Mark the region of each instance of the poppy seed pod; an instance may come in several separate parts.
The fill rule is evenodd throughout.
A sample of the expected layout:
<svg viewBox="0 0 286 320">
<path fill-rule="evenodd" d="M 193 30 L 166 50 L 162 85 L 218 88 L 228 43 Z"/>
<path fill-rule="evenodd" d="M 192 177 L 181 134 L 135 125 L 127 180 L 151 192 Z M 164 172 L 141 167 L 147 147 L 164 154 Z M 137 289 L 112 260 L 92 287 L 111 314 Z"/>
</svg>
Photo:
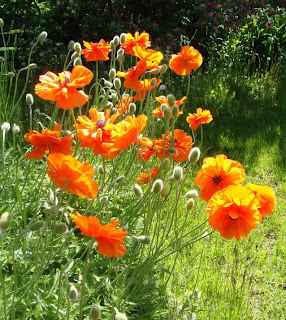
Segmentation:
<svg viewBox="0 0 286 320">
<path fill-rule="evenodd" d="M 128 108 L 129 113 L 131 114 L 135 113 L 136 109 L 136 105 L 134 103 L 130 103 L 130 104 Z"/>
<path fill-rule="evenodd" d="M 193 207 L 195 202 L 193 198 L 191 198 L 187 201 L 186 206 L 187 211 L 190 211 Z"/>
<path fill-rule="evenodd" d="M 120 183 L 124 181 L 125 180 L 125 176 L 119 176 L 115 179 L 115 183 Z"/>
<path fill-rule="evenodd" d="M 171 115 L 171 110 L 167 107 L 168 108 L 164 108 L 163 112 L 163 116 L 167 122 L 168 121 L 171 119 L 172 113 Z"/>
<path fill-rule="evenodd" d="M 120 38 L 120 43 L 123 44 L 127 41 L 127 37 L 126 33 L 121 33 Z"/>
<path fill-rule="evenodd" d="M 115 78 L 113 81 L 114 86 L 118 91 L 121 87 L 121 80 L 119 78 Z"/>
<path fill-rule="evenodd" d="M 162 161 L 162 167 L 165 171 L 166 170 L 169 168 L 170 164 L 170 159 L 168 158 L 164 158 Z"/>
<path fill-rule="evenodd" d="M 33 95 L 29 93 L 27 94 L 26 95 L 26 101 L 27 105 L 31 106 L 32 104 L 33 106 L 34 100 Z"/>
<path fill-rule="evenodd" d="M 116 76 L 116 69 L 112 68 L 111 70 L 110 68 L 109 75 L 110 80 L 113 80 Z"/>
<path fill-rule="evenodd" d="M 175 104 L 172 106 L 172 116 L 175 117 L 178 115 L 179 111 L 179 107 Z"/>
<path fill-rule="evenodd" d="M 47 35 L 48 35 L 46 31 L 42 31 L 38 36 L 37 40 L 40 42 L 44 41 L 47 37 Z"/>
<path fill-rule="evenodd" d="M 154 181 L 152 188 L 152 192 L 156 195 L 160 193 L 161 193 L 161 192 L 163 188 L 163 181 L 160 179 L 158 179 Z"/>
<path fill-rule="evenodd" d="M 71 40 L 68 45 L 68 50 L 71 51 L 74 49 L 75 41 Z"/>
<path fill-rule="evenodd" d="M 79 292 L 73 284 L 69 284 L 68 287 L 68 295 L 70 300 L 75 301 L 76 301 L 80 299 L 80 294 Z"/>
<path fill-rule="evenodd" d="M 71 56 L 71 61 L 74 61 L 78 56 L 79 58 L 79 53 L 75 51 Z"/>
<path fill-rule="evenodd" d="M 74 67 L 78 65 L 82 65 L 82 61 L 80 57 L 79 57 L 75 59 L 73 63 L 73 65 Z"/>
<path fill-rule="evenodd" d="M 99 305 L 92 305 L 90 311 L 90 315 L 92 320 L 96 320 L 100 319 L 101 315 L 101 309 Z"/>
<path fill-rule="evenodd" d="M 8 132 L 10 129 L 10 123 L 6 122 L 4 122 L 1 126 L 2 131 Z"/>
<path fill-rule="evenodd" d="M 164 65 L 161 66 L 161 71 L 160 69 L 161 73 L 162 74 L 163 74 L 167 71 L 168 67 L 165 63 Z"/>
<path fill-rule="evenodd" d="M 4 21 L 1 17 L 0 19 L 0 27 L 1 29 L 4 25 Z"/>
<path fill-rule="evenodd" d="M 8 229 L 11 223 L 12 218 L 12 214 L 9 212 L 5 212 L 1 215 L 0 222 L 0 228 L 5 231 L 6 230 Z"/>
<path fill-rule="evenodd" d="M 167 147 L 167 151 L 172 154 L 177 153 L 177 149 L 173 147 L 169 147 L 168 149 Z"/>
<path fill-rule="evenodd" d="M 172 106 L 175 104 L 175 98 L 173 94 L 168 94 L 167 96 L 167 100 L 169 105 Z"/>
<path fill-rule="evenodd" d="M 141 235 L 137 237 L 136 238 L 139 243 L 146 244 L 150 244 L 152 240 L 151 237 L 145 235 Z"/>
<path fill-rule="evenodd" d="M 177 166 L 176 166 L 173 171 L 173 176 L 176 181 L 177 181 L 181 180 L 183 175 L 183 171 L 181 167 Z"/>
<path fill-rule="evenodd" d="M 188 156 L 188 160 L 192 163 L 194 163 L 198 161 L 200 157 L 200 149 L 197 147 L 193 147 L 195 148 L 192 148 Z"/>
<path fill-rule="evenodd" d="M 61 224 L 56 224 L 55 227 L 55 234 L 61 234 L 65 233 L 68 229 L 67 225 L 64 223 L 59 223 Z"/>
<path fill-rule="evenodd" d="M 198 197 L 198 191 L 194 189 L 195 190 L 190 190 L 186 192 L 186 194 L 182 197 L 190 198 L 194 198 Z"/>
<path fill-rule="evenodd" d="M 30 226 L 29 230 L 33 232 L 40 231 L 43 229 L 44 229 L 45 225 L 46 225 L 45 221 L 42 221 L 40 220 L 35 222 Z"/>
<path fill-rule="evenodd" d="M 143 191 L 141 187 L 136 183 L 133 187 L 133 191 L 136 197 L 141 198 L 142 198 L 143 194 Z"/>
<path fill-rule="evenodd" d="M 74 45 L 74 48 L 75 52 L 80 53 L 81 53 L 82 48 L 80 43 L 78 42 L 77 41 Z"/>
<path fill-rule="evenodd" d="M 120 42 L 119 36 L 114 36 L 113 40 L 116 47 L 119 43 L 119 40 Z"/>
<path fill-rule="evenodd" d="M 163 188 L 161 192 L 161 195 L 164 199 L 166 197 L 169 191 L 169 188 L 167 186 L 163 186 Z"/>
</svg>

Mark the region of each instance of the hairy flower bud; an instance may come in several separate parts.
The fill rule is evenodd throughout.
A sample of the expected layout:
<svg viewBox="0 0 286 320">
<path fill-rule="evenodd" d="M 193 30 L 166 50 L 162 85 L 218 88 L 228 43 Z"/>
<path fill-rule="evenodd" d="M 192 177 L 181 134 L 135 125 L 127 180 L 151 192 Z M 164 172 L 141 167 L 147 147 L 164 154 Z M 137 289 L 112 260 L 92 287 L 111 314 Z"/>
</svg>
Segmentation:
<svg viewBox="0 0 286 320">
<path fill-rule="evenodd" d="M 10 129 L 10 123 L 6 122 L 4 122 L 1 126 L 2 131 L 8 132 Z"/>
<path fill-rule="evenodd" d="M 113 83 L 109 81 L 105 81 L 104 84 L 105 87 L 109 88 L 109 89 L 113 87 Z"/>
<path fill-rule="evenodd" d="M 113 50 L 117 47 L 116 46 L 113 40 L 110 41 L 111 50 Z"/>
<path fill-rule="evenodd" d="M 189 211 L 193 208 L 195 202 L 193 198 L 191 198 L 187 201 L 186 206 L 186 210 Z"/>
<path fill-rule="evenodd" d="M 161 192 L 161 195 L 164 199 L 166 197 L 169 191 L 169 188 L 167 186 L 163 186 L 163 188 Z"/>
<path fill-rule="evenodd" d="M 71 51 L 74 49 L 75 41 L 71 40 L 68 45 L 68 50 Z"/>
<path fill-rule="evenodd" d="M 6 230 L 8 229 L 11 223 L 12 218 L 12 214 L 9 212 L 5 212 L 1 215 L 0 222 L 0 228 L 5 231 Z"/>
<path fill-rule="evenodd" d="M 119 78 L 115 78 L 113 81 L 114 86 L 118 91 L 121 87 L 121 80 Z"/>
<path fill-rule="evenodd" d="M 130 103 L 130 104 L 128 108 L 129 113 L 131 114 L 135 113 L 136 109 L 136 105 L 134 103 Z"/>
<path fill-rule="evenodd" d="M 73 284 L 69 284 L 68 287 L 68 295 L 70 300 L 75 301 L 76 301 L 80 299 L 80 294 L 79 292 Z"/>
<path fill-rule="evenodd" d="M 75 52 L 80 53 L 81 53 L 82 48 L 80 43 L 78 42 L 77 41 L 74 45 L 74 48 Z"/>
<path fill-rule="evenodd" d="M 120 38 L 120 43 L 123 44 L 127 41 L 127 37 L 126 33 L 121 33 Z"/>
<path fill-rule="evenodd" d="M 152 72 L 150 73 L 155 75 L 160 73 L 160 70 L 158 69 L 153 69 L 150 71 Z"/>
<path fill-rule="evenodd" d="M 123 176 L 119 176 L 115 179 L 115 183 L 120 183 L 124 181 L 125 180 L 125 176 L 121 175 Z"/>
<path fill-rule="evenodd" d="M 168 94 L 167 96 L 167 100 L 169 105 L 172 106 L 175 104 L 175 98 L 173 94 Z"/>
<path fill-rule="evenodd" d="M 119 312 L 117 308 L 114 308 L 116 312 L 115 319 L 116 320 L 128 320 L 125 314 L 124 314 L 120 312 Z"/>
<path fill-rule="evenodd" d="M 40 42 L 44 41 L 47 37 L 47 35 L 48 35 L 46 31 L 42 31 L 38 36 L 37 40 Z"/>
<path fill-rule="evenodd" d="M 114 36 L 113 40 L 116 47 L 119 43 L 119 40 L 120 42 L 119 36 Z"/>
<path fill-rule="evenodd" d="M 37 64 L 35 63 L 31 63 L 28 65 L 28 69 L 29 69 L 33 70 L 37 68 Z"/>
<path fill-rule="evenodd" d="M 167 71 L 168 67 L 165 63 L 164 65 L 161 66 L 161 71 L 160 69 L 161 73 L 162 74 L 163 74 Z"/>
<path fill-rule="evenodd" d="M 27 94 L 26 95 L 26 101 L 27 105 L 31 106 L 32 104 L 33 106 L 34 100 L 33 95 L 29 93 Z"/>
<path fill-rule="evenodd" d="M 68 229 L 67 225 L 64 223 L 58 223 L 60 224 L 56 224 L 55 227 L 55 234 L 61 234 L 65 233 Z"/>
<path fill-rule="evenodd" d="M 157 78 L 152 78 L 150 82 L 150 87 L 152 88 L 156 86 L 157 84 Z"/>
<path fill-rule="evenodd" d="M 141 187 L 136 183 L 135 185 L 134 183 L 133 190 L 133 191 L 136 197 L 141 198 L 142 198 L 143 194 L 143 191 Z"/>
<path fill-rule="evenodd" d="M 151 237 L 144 235 L 139 235 L 141 236 L 137 236 L 136 238 L 139 243 L 146 244 L 150 244 L 152 240 Z"/>
<path fill-rule="evenodd" d="M 162 167 L 165 171 L 166 170 L 169 168 L 170 164 L 170 159 L 168 158 L 164 158 L 162 161 Z"/>
<path fill-rule="evenodd" d="M 183 171 L 181 167 L 177 166 L 176 166 L 173 171 L 173 176 L 176 181 L 177 181 L 181 180 L 183 175 Z"/>
<path fill-rule="evenodd" d="M 40 231 L 45 228 L 46 224 L 45 221 L 44 221 L 39 220 L 35 222 L 30 226 L 29 230 L 33 232 Z"/>
<path fill-rule="evenodd" d="M 99 305 L 92 305 L 90 311 L 90 315 L 92 320 L 96 320 L 100 319 L 101 315 L 101 309 Z"/>
<path fill-rule="evenodd" d="M 193 147 L 195 148 L 192 148 L 188 156 L 188 160 L 192 163 L 194 163 L 198 161 L 200 157 L 200 149 L 197 147 Z"/>
<path fill-rule="evenodd" d="M 182 197 L 189 198 L 194 198 L 198 197 L 198 191 L 194 189 L 195 190 L 190 190 L 186 192 L 186 194 Z"/>
<path fill-rule="evenodd" d="M 0 27 L 1 29 L 4 25 L 4 21 L 1 17 L 0 19 Z"/>
<path fill-rule="evenodd" d="M 172 113 L 171 115 L 171 110 L 167 107 L 168 108 L 164 108 L 163 113 L 163 117 L 167 120 L 165 121 L 169 121 L 171 119 Z"/>
<path fill-rule="evenodd" d="M 103 166 L 99 165 L 97 168 L 98 171 L 100 175 L 103 175 L 104 174 L 104 170 Z"/>
<path fill-rule="evenodd" d="M 179 107 L 175 104 L 172 106 L 172 116 L 175 117 L 178 115 L 179 111 Z"/>
<path fill-rule="evenodd" d="M 75 51 L 71 56 L 71 61 L 74 61 L 78 56 L 79 58 L 79 53 Z"/>
<path fill-rule="evenodd" d="M 116 76 L 116 69 L 115 68 L 111 68 L 109 72 L 109 76 L 110 80 L 113 80 Z"/>
<path fill-rule="evenodd" d="M 78 57 L 74 60 L 73 65 L 74 67 L 78 65 L 82 65 L 82 61 L 80 57 Z"/>
<path fill-rule="evenodd" d="M 167 147 L 167 151 L 172 154 L 177 153 L 177 149 L 173 147 L 169 147 L 168 149 Z"/>
<path fill-rule="evenodd" d="M 15 133 L 16 134 L 20 132 L 20 127 L 14 123 L 12 129 L 13 133 Z"/>
<path fill-rule="evenodd" d="M 160 179 L 158 179 L 154 181 L 152 188 L 152 192 L 156 195 L 160 193 L 161 193 L 161 192 L 163 188 L 163 181 Z"/>
</svg>

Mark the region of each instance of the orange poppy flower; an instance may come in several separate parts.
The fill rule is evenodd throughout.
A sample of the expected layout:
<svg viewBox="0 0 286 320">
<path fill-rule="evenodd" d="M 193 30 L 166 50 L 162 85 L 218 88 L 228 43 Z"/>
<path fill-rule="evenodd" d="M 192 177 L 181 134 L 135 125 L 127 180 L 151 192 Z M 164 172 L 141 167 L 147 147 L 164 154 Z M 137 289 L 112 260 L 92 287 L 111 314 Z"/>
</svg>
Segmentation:
<svg viewBox="0 0 286 320">
<path fill-rule="evenodd" d="M 72 136 L 68 135 L 64 137 L 60 137 L 61 125 L 57 124 L 53 131 L 45 129 L 40 133 L 34 129 L 33 131 L 29 130 L 29 133 L 26 133 L 24 137 L 27 142 L 32 144 L 35 148 L 24 157 L 30 159 L 42 159 L 46 153 L 60 153 L 68 155 L 72 152 Z"/>
<path fill-rule="evenodd" d="M 210 123 L 213 119 L 213 118 L 210 111 L 208 110 L 202 110 L 201 108 L 197 108 L 197 113 L 189 113 L 188 118 L 187 116 L 187 121 L 190 125 L 190 129 L 195 130 L 199 127 L 200 124 L 205 124 Z"/>
<path fill-rule="evenodd" d="M 70 214 L 71 217 L 82 232 L 85 236 L 93 237 L 97 240 L 98 246 L 98 251 L 103 255 L 109 257 L 120 257 L 126 254 L 127 250 L 126 246 L 121 243 L 124 243 L 124 238 L 129 234 L 121 228 L 116 228 L 119 223 L 118 219 L 106 225 L 101 225 L 99 219 L 95 217 L 91 217 L 81 216 L 78 212 L 75 214 Z"/>
<path fill-rule="evenodd" d="M 159 97 L 154 98 L 162 105 L 163 103 L 167 104 L 167 105 L 171 111 L 172 107 L 168 104 L 168 100 L 165 96 L 161 96 Z M 152 115 L 157 116 L 163 117 L 163 112 L 161 107 L 157 107 L 154 111 L 153 109 Z M 186 98 L 186 96 L 185 96 L 180 99 L 181 100 L 176 100 L 175 103 L 178 107 L 182 105 L 184 102 Z M 179 111 L 178 116 L 182 114 L 183 114 L 183 111 Z"/>
<path fill-rule="evenodd" d="M 111 52 L 111 45 L 107 42 L 106 42 L 102 39 L 97 43 L 83 41 L 83 43 L 86 49 L 82 49 L 82 53 L 86 59 L 87 62 L 94 61 L 105 61 L 109 60 L 108 54 Z"/>
<path fill-rule="evenodd" d="M 123 121 L 116 124 L 112 127 L 110 139 L 110 143 L 103 143 L 103 148 L 107 154 L 108 158 L 112 159 L 117 156 L 120 152 L 128 147 L 136 141 L 141 141 L 137 136 L 145 129 L 147 121 L 147 115 L 140 115 L 137 117 L 134 115 L 126 117 Z"/>
<path fill-rule="evenodd" d="M 161 52 L 150 49 L 144 49 L 139 46 L 135 46 L 133 49 L 135 56 L 137 56 L 140 60 L 144 60 L 145 61 L 151 66 L 157 66 L 163 58 L 163 54 Z"/>
<path fill-rule="evenodd" d="M 174 132 L 174 147 L 177 151 L 176 153 L 172 153 L 171 155 L 175 162 L 182 162 L 188 159 L 188 156 L 191 150 L 192 146 L 192 137 L 188 135 L 184 131 L 179 129 L 175 129 Z M 154 140 L 154 144 L 156 152 L 156 155 L 160 158 L 158 159 L 162 160 L 164 152 L 164 142 L 165 136 L 163 133 L 162 138 Z M 166 137 L 166 140 L 165 149 L 171 148 L 170 137 L 170 133 L 168 133 Z M 169 158 L 169 151 L 165 150 L 165 158 Z"/>
<path fill-rule="evenodd" d="M 251 192 L 248 188 L 241 186 L 236 186 L 232 185 L 227 187 L 221 191 L 216 192 L 212 197 L 209 202 L 206 210 L 210 217 L 208 221 L 212 227 L 220 232 L 221 236 L 227 239 L 234 238 L 238 241 L 241 237 L 246 238 L 249 232 L 256 227 L 256 225 L 261 222 L 261 217 L 259 210 L 260 205 L 253 192 Z"/>
<path fill-rule="evenodd" d="M 94 174 L 94 170 L 88 162 L 82 163 L 73 157 L 65 155 L 59 153 L 49 154 L 47 164 L 52 170 L 46 170 L 51 180 L 55 183 L 58 188 L 64 189 L 83 197 L 92 198 L 96 198 L 98 191 L 98 184 L 90 179 Z"/>
<path fill-rule="evenodd" d="M 201 65 L 203 60 L 202 56 L 198 50 L 194 49 L 194 47 L 184 46 L 183 45 L 182 50 L 182 51 L 177 54 L 172 54 L 172 57 L 169 64 L 170 67 L 176 74 L 181 75 L 187 75 L 191 74 L 192 70 L 197 70 Z"/>
<path fill-rule="evenodd" d="M 93 73 L 88 69 L 80 65 L 78 65 L 73 68 L 72 72 L 66 71 L 62 72 L 57 75 L 49 71 L 44 75 L 40 75 L 40 83 L 35 86 L 35 93 L 40 97 L 46 100 L 56 101 L 56 106 L 63 109 L 71 109 L 82 106 L 88 101 L 88 96 L 82 90 L 77 92 L 76 88 L 81 88 L 90 83 L 93 77 Z"/>
<path fill-rule="evenodd" d="M 153 90 L 161 83 L 161 79 L 153 78 L 151 79 L 146 79 L 142 81 L 140 81 L 139 89 L 137 91 L 139 92 L 134 96 L 134 100 L 139 101 L 143 101 L 145 98 L 148 92 Z M 152 82 L 153 79 L 154 79 L 155 79 L 156 81 L 154 86 L 151 86 L 151 82 Z"/>
<path fill-rule="evenodd" d="M 239 162 L 229 159 L 224 155 L 217 155 L 216 158 L 210 157 L 204 158 L 202 168 L 197 174 L 194 183 L 202 188 L 200 192 L 200 197 L 206 201 L 210 201 L 209 200 L 215 192 L 223 189 L 229 185 L 241 185 L 245 178 L 245 174 L 244 170 L 242 166 Z"/>
<path fill-rule="evenodd" d="M 148 172 L 146 169 L 144 172 L 140 174 L 136 181 L 139 183 L 145 184 L 149 183 L 149 177 Z M 150 171 L 150 178 L 152 179 L 156 178 L 160 170 L 160 168 L 158 167 L 156 167 Z"/>
<path fill-rule="evenodd" d="M 118 104 L 115 105 L 115 108 L 117 108 L 118 113 L 126 113 L 128 110 L 128 106 L 129 108 L 130 103 L 132 103 L 133 99 L 132 95 L 131 97 L 126 96 L 122 96 L 122 97 L 123 98 L 118 100 Z"/>
<path fill-rule="evenodd" d="M 138 155 L 138 160 L 141 161 L 142 161 L 142 157 L 145 161 L 148 161 L 155 152 L 156 152 L 155 147 L 153 141 L 145 137 L 145 141 L 141 141 L 141 144 L 143 144 L 143 146 L 140 146 L 138 149 L 139 154 Z"/>
<path fill-rule="evenodd" d="M 260 206 L 259 211 L 263 219 L 266 215 L 272 214 L 272 213 L 275 208 L 277 204 L 274 191 L 271 187 L 267 186 L 261 186 L 253 184 L 248 184 L 247 183 L 246 188 L 250 189 L 255 195 L 260 204 Z"/>
<path fill-rule="evenodd" d="M 101 155 L 105 158 L 108 156 L 101 145 L 105 142 L 111 142 L 110 138 L 113 124 L 119 115 L 119 113 L 116 113 L 110 116 L 110 110 L 106 108 L 105 112 L 98 112 L 96 108 L 91 108 L 89 112 L 91 119 L 86 116 L 78 116 L 77 121 L 81 123 L 77 125 L 78 138 L 79 138 L 81 147 L 85 147 L 92 148 L 95 155 Z"/>
<path fill-rule="evenodd" d="M 122 46 L 124 49 L 126 54 L 135 55 L 133 48 L 136 46 L 138 46 L 144 49 L 150 46 L 151 44 L 149 40 L 149 34 L 144 31 L 140 35 L 138 31 L 136 31 L 133 38 L 132 33 L 127 33 L 127 40 Z"/>
</svg>

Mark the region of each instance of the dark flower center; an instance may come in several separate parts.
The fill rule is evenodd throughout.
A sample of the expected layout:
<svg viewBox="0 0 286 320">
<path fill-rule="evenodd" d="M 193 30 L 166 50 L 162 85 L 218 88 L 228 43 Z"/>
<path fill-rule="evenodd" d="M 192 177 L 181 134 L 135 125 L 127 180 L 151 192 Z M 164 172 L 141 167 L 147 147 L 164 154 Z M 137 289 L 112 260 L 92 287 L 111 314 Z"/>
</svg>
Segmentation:
<svg viewBox="0 0 286 320">
<path fill-rule="evenodd" d="M 97 127 L 100 128 L 104 127 L 106 124 L 107 123 L 103 120 L 98 120 L 96 123 Z"/>
<path fill-rule="evenodd" d="M 219 184 L 222 180 L 222 177 L 220 176 L 215 175 L 215 177 L 214 175 L 212 179 L 215 184 Z"/>
</svg>

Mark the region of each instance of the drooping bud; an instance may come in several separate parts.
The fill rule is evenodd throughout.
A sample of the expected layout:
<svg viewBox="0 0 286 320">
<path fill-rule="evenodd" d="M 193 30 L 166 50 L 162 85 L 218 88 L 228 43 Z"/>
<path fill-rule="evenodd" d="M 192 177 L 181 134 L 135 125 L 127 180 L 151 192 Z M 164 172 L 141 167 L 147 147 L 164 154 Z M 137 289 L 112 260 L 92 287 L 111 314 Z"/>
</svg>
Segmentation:
<svg viewBox="0 0 286 320">
<path fill-rule="evenodd" d="M 128 320 L 125 314 L 124 314 L 120 312 L 119 312 L 117 308 L 114 308 L 116 312 L 115 319 L 116 320 Z"/>
<path fill-rule="evenodd" d="M 78 57 L 74 60 L 73 65 L 74 67 L 78 65 L 82 65 L 82 61 L 80 57 Z"/>
<path fill-rule="evenodd" d="M 175 104 L 172 106 L 172 116 L 175 117 L 178 115 L 179 111 L 179 107 Z"/>
<path fill-rule="evenodd" d="M 2 131 L 8 132 L 10 129 L 10 123 L 6 122 L 4 122 L 1 126 Z"/>
<path fill-rule="evenodd" d="M 78 56 L 79 58 L 79 53 L 75 51 L 71 56 L 71 61 L 74 61 Z"/>
<path fill-rule="evenodd" d="M 163 113 L 163 117 L 167 120 L 165 121 L 169 121 L 171 119 L 172 115 L 171 110 L 167 107 L 168 108 L 164 108 Z"/>
<path fill-rule="evenodd" d="M 44 41 L 47 37 L 47 35 L 48 35 L 46 31 L 42 31 L 38 36 L 37 40 L 40 42 Z"/>
<path fill-rule="evenodd" d="M 90 315 L 92 320 L 96 320 L 100 319 L 101 315 L 101 309 L 99 305 L 92 305 L 90 311 Z"/>
<path fill-rule="evenodd" d="M 160 73 L 160 70 L 158 69 L 153 69 L 150 71 L 152 72 L 150 73 L 155 75 Z"/>
<path fill-rule="evenodd" d="M 15 133 L 16 134 L 20 132 L 20 127 L 14 123 L 12 129 L 13 133 Z"/>
<path fill-rule="evenodd" d="M 100 90 L 100 94 L 104 96 L 105 96 L 106 92 L 104 88 L 101 88 Z"/>
<path fill-rule="evenodd" d="M 195 148 L 192 148 L 188 156 L 188 160 L 192 163 L 194 163 L 198 161 L 200 157 L 200 149 L 197 147 L 193 147 Z"/>
<path fill-rule="evenodd" d="M 80 43 L 78 42 L 77 41 L 74 45 L 74 48 L 75 52 L 80 53 L 81 53 L 82 48 Z"/>
<path fill-rule="evenodd" d="M 113 87 L 113 83 L 109 81 L 105 81 L 104 84 L 105 87 L 109 88 L 109 89 Z"/>
<path fill-rule="evenodd" d="M 39 220 L 35 222 L 30 226 L 29 230 L 33 232 L 40 231 L 45 228 L 46 223 L 44 222 L 46 221 L 43 221 Z"/>
<path fill-rule="evenodd" d="M 129 113 L 131 114 L 135 113 L 136 109 L 136 105 L 134 103 L 130 103 L 130 104 L 128 108 Z"/>
<path fill-rule="evenodd" d="M 68 45 L 68 50 L 71 51 L 74 49 L 75 41 L 71 40 Z"/>
<path fill-rule="evenodd" d="M 156 78 L 152 78 L 150 82 L 150 86 L 153 90 L 153 86 L 154 88 L 157 84 L 157 79 Z"/>
<path fill-rule="evenodd" d="M 113 80 L 116 76 L 116 69 L 115 68 L 111 68 L 109 72 L 109 76 L 110 80 Z"/>
<path fill-rule="evenodd" d="M 198 197 L 198 191 L 194 189 L 195 190 L 190 190 L 186 192 L 186 194 L 182 197 L 189 198 L 194 198 Z"/>
<path fill-rule="evenodd" d="M 80 299 L 80 294 L 79 292 L 73 284 L 69 284 L 68 287 L 68 295 L 70 300 L 75 301 L 76 301 Z"/>
<path fill-rule="evenodd" d="M 68 229 L 67 225 L 64 223 L 58 223 L 60 224 L 56 224 L 55 227 L 55 234 L 61 234 L 65 233 Z"/>
<path fill-rule="evenodd" d="M 5 231 L 6 230 L 8 229 L 11 223 L 12 218 L 12 214 L 9 212 L 5 212 L 1 215 L 0 222 L 0 228 Z"/>
<path fill-rule="evenodd" d="M 164 199 L 166 197 L 169 191 L 169 188 L 167 186 L 163 186 L 163 188 L 161 192 L 161 195 Z"/>
<path fill-rule="evenodd" d="M 145 235 L 141 235 L 137 237 L 136 238 L 139 243 L 146 244 L 150 244 L 152 240 L 151 237 Z"/>
<path fill-rule="evenodd" d="M 97 169 L 100 175 L 103 175 L 104 174 L 104 170 L 103 166 L 99 165 Z"/>
<path fill-rule="evenodd" d="M 35 63 L 31 63 L 28 65 L 28 69 L 29 69 L 33 70 L 37 68 L 37 64 Z"/>
<path fill-rule="evenodd" d="M 141 187 L 136 183 L 135 185 L 134 183 L 133 190 L 133 191 L 135 195 L 136 196 L 141 199 L 143 195 L 143 191 Z"/>
<path fill-rule="evenodd" d="M 168 94 L 167 97 L 168 103 L 171 107 L 172 106 L 175 104 L 175 98 L 173 94 Z"/>
<path fill-rule="evenodd" d="M 161 192 L 163 188 L 163 181 L 160 179 L 158 179 L 154 181 L 152 188 L 152 192 L 156 195 L 160 193 L 161 193 Z"/>
<path fill-rule="evenodd" d="M 119 40 L 120 42 L 119 36 L 114 36 L 113 40 L 116 47 L 119 43 Z"/>
<path fill-rule="evenodd" d="M 169 168 L 170 164 L 170 159 L 168 158 L 164 158 L 162 161 L 162 167 L 165 171 L 166 170 Z"/>
<path fill-rule="evenodd" d="M 123 56 L 124 54 L 124 50 L 125 49 L 121 48 L 117 51 L 117 58 L 119 56 Z"/>
<path fill-rule="evenodd" d="M 105 106 L 106 109 L 111 109 L 113 107 L 113 103 L 109 101 L 108 101 Z M 117 109 L 116 110 L 117 112 Z"/>
<path fill-rule="evenodd" d="M 126 33 L 121 33 L 120 38 L 120 43 L 123 44 L 127 41 L 127 37 Z"/>
<path fill-rule="evenodd" d="M 29 93 L 27 94 L 26 95 L 26 101 L 27 105 L 31 106 L 32 104 L 33 106 L 34 100 L 33 95 Z"/>
<path fill-rule="evenodd" d="M 114 86 L 118 91 L 121 87 L 121 80 L 119 78 L 115 78 L 113 81 Z"/>
<path fill-rule="evenodd" d="M 167 147 L 167 151 L 172 154 L 177 153 L 177 149 L 173 147 L 169 147 L 168 149 Z"/>
<path fill-rule="evenodd" d="M 183 175 L 183 171 L 181 167 L 177 166 L 176 166 L 173 171 L 173 176 L 176 181 L 177 181 L 181 180 Z"/>
<path fill-rule="evenodd" d="M 1 17 L 0 19 L 0 27 L 1 29 L 4 25 L 4 21 Z"/>
<path fill-rule="evenodd" d="M 186 206 L 187 211 L 190 211 L 193 207 L 195 202 L 193 198 L 191 198 L 187 201 Z"/>
<path fill-rule="evenodd" d="M 125 176 L 121 175 L 123 176 L 119 176 L 115 179 L 115 183 L 120 183 L 124 181 L 125 180 Z"/>
<path fill-rule="evenodd" d="M 161 73 L 162 74 L 163 74 L 167 71 L 168 67 L 165 63 L 164 65 L 161 66 L 161 71 L 160 69 Z"/>
</svg>

